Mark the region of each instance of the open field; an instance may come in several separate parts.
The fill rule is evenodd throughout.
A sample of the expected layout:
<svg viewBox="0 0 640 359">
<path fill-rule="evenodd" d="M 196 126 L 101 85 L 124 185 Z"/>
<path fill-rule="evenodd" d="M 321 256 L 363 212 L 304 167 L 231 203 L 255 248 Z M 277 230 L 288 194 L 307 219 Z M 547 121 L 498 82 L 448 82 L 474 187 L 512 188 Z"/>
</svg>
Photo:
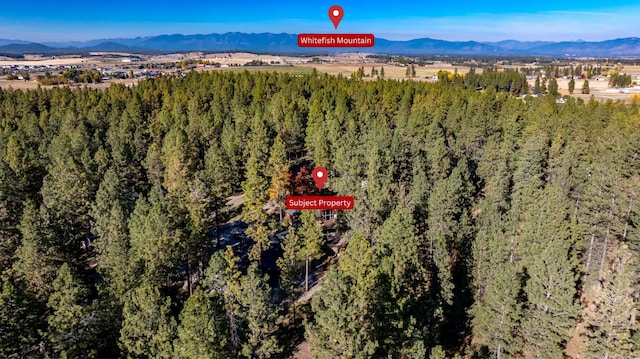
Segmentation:
<svg viewBox="0 0 640 359">
<path fill-rule="evenodd" d="M 267 72 L 274 72 L 294 74 L 309 74 L 312 72 L 312 68 L 308 68 L 293 66 L 241 66 L 237 67 L 220 68 L 212 69 L 196 69 L 196 71 L 210 71 L 212 70 L 228 72 L 241 72 L 245 71 L 254 72 L 258 71 Z"/>
<path fill-rule="evenodd" d="M 406 75 L 407 67 L 387 64 L 369 62 L 365 63 L 310 63 L 295 65 L 297 67 L 316 68 L 318 71 L 332 75 L 336 75 L 340 74 L 344 76 L 350 76 L 361 67 L 364 67 L 364 71 L 366 75 L 370 75 L 373 66 L 379 71 L 384 67 L 385 75 L 385 79 L 407 79 Z M 458 73 L 464 74 L 469 71 L 469 67 L 454 67 L 449 64 L 436 64 L 438 65 L 415 66 L 416 76 L 414 79 L 419 81 L 430 80 L 441 70 L 453 72 L 457 69 Z"/>
</svg>

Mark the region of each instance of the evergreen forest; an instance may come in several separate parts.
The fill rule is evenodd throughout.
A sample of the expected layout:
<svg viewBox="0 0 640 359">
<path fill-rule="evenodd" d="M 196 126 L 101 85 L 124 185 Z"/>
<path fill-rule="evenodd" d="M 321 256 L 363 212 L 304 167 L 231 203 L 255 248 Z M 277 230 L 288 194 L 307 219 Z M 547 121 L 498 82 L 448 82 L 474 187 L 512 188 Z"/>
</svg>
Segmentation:
<svg viewBox="0 0 640 359">
<path fill-rule="evenodd" d="M 557 104 L 555 96 L 517 97 L 529 91 L 523 73 L 487 71 L 465 75 L 439 73 L 439 82 L 373 80 L 313 73 L 304 75 L 269 72 L 190 72 L 183 78 L 160 78 L 141 81 L 135 86 L 114 85 L 104 90 L 61 87 L 25 91 L 0 89 L 0 358 L 292 358 L 303 345 L 315 358 L 639 358 L 640 349 L 640 106 L 621 102 L 573 99 Z M 345 245 L 335 250 L 327 246 L 327 229 L 319 226 L 312 211 L 303 211 L 296 222 L 282 218 L 285 197 L 305 186 L 301 164 L 326 167 L 330 176 L 324 187 L 333 194 L 355 197 L 355 209 L 338 213 L 333 233 Z M 219 228 L 232 220 L 244 222 L 247 247 L 224 245 Z M 324 267 L 321 280 L 310 284 L 304 273 L 310 267 L 312 272 Z M 234 211 L 226 205 L 229 197 L 242 195 L 243 205 Z"/>
</svg>

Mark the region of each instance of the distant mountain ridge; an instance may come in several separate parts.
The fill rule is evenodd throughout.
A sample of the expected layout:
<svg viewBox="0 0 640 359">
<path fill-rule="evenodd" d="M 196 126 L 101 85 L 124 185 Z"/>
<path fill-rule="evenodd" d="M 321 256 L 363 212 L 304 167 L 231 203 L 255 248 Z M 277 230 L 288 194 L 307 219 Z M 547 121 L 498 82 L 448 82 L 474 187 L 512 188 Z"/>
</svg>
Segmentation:
<svg viewBox="0 0 640 359">
<path fill-rule="evenodd" d="M 225 34 L 187 35 L 177 34 L 129 38 L 100 39 L 81 42 L 47 42 L 42 44 L 19 40 L 0 39 L 0 54 L 49 54 L 94 51 L 165 52 L 206 51 L 239 51 L 300 53 L 321 52 L 342 52 L 355 50 L 342 48 L 324 49 L 301 48 L 297 47 L 297 35 L 284 33 L 250 33 L 230 32 Z M 640 37 L 631 37 L 595 42 L 578 40 L 561 42 L 505 40 L 496 42 L 458 41 L 450 41 L 426 38 L 401 41 L 376 38 L 374 48 L 362 48 L 358 51 L 399 55 L 465 55 L 488 56 L 543 56 L 566 57 L 640 57 Z"/>
</svg>

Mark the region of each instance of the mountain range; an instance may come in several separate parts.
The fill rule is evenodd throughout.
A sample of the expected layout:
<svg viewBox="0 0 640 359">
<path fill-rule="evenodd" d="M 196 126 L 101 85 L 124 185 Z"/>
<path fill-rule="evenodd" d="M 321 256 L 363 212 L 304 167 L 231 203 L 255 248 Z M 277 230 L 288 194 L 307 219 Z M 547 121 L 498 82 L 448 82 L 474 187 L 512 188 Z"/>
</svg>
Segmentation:
<svg viewBox="0 0 640 359">
<path fill-rule="evenodd" d="M 231 32 L 222 34 L 192 35 L 177 34 L 130 38 L 99 39 L 82 42 L 54 42 L 36 43 L 20 40 L 0 39 L 0 54 L 12 56 L 27 54 L 63 54 L 99 51 L 116 51 L 137 53 L 152 52 L 169 52 L 202 51 L 214 52 L 227 51 L 244 51 L 274 53 L 299 53 L 344 52 L 350 50 L 345 48 L 322 49 L 298 48 L 296 34 L 250 33 Z M 631 37 L 595 42 L 581 41 L 565 41 L 561 42 L 539 41 L 530 42 L 513 40 L 494 42 L 464 41 L 450 41 L 425 38 L 401 41 L 376 38 L 374 47 L 357 49 L 364 52 L 399 55 L 465 55 L 488 56 L 538 56 L 561 57 L 640 57 L 640 37 Z"/>
</svg>

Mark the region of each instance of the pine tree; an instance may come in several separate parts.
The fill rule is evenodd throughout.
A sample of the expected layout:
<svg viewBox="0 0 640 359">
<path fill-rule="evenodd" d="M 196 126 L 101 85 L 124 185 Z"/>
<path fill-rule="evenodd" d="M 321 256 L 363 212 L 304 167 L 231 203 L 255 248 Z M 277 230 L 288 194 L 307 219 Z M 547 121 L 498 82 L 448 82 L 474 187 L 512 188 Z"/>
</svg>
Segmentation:
<svg viewBox="0 0 640 359">
<path fill-rule="evenodd" d="M 485 346 L 498 358 L 508 355 L 517 356 L 521 348 L 520 340 L 517 335 L 523 312 L 522 304 L 517 300 L 520 293 L 520 278 L 516 271 L 516 266 L 511 263 L 504 263 L 503 265 L 494 269 L 493 276 L 487 280 L 481 300 L 476 302 L 472 311 L 473 317 L 472 324 L 474 338 L 479 346 Z"/>
<path fill-rule="evenodd" d="M 612 252 L 612 263 L 606 267 L 602 281 L 592 286 L 588 296 L 593 298 L 586 316 L 587 329 L 585 341 L 589 355 L 594 358 L 627 358 L 640 356 L 640 345 L 637 340 L 637 335 L 640 325 L 635 317 L 640 303 L 637 294 L 637 277 L 634 272 L 635 267 L 634 256 L 626 244 L 622 244 Z"/>
<path fill-rule="evenodd" d="M 188 142 L 184 130 L 175 124 L 164 137 L 163 142 L 161 159 L 165 170 L 163 178 L 164 178 L 163 187 L 166 188 L 168 195 L 172 197 L 185 198 L 188 190 L 188 179 L 192 163 L 189 157 Z"/>
<path fill-rule="evenodd" d="M 98 269 L 104 278 L 110 292 L 120 299 L 129 290 L 133 279 L 132 269 L 129 262 L 129 235 L 127 227 L 128 221 L 128 209 L 132 204 L 133 195 L 126 187 L 117 173 L 112 167 L 106 171 L 104 179 L 96 195 L 96 199 L 92 207 L 91 215 L 95 218 L 94 230 L 98 237 L 95 244 L 99 266 Z"/>
<path fill-rule="evenodd" d="M 573 94 L 573 93 L 575 89 L 575 81 L 573 77 L 572 77 L 568 84 L 568 88 L 569 94 Z"/>
<path fill-rule="evenodd" d="M 590 93 L 589 82 L 588 80 L 585 80 L 582 87 L 582 94 L 588 94 Z"/>
<path fill-rule="evenodd" d="M 277 308 L 273 305 L 270 290 L 266 282 L 266 278 L 262 277 L 255 262 L 248 267 L 247 275 L 242 277 L 240 281 L 240 291 L 237 299 L 241 307 L 241 318 L 246 324 L 246 328 L 245 332 L 246 340 L 243 344 L 241 352 L 245 357 L 249 357 L 262 359 L 272 357 L 280 352 L 278 341 L 276 335 L 278 320 Z"/>
<path fill-rule="evenodd" d="M 89 215 L 92 197 L 97 184 L 92 181 L 92 175 L 88 174 L 84 164 L 69 154 L 60 154 L 58 159 L 56 153 L 56 158 L 52 159 L 52 164 L 48 174 L 45 178 L 42 188 L 43 205 L 50 219 L 51 227 L 55 235 L 52 239 L 54 240 L 54 245 L 62 259 L 70 263 L 79 264 L 81 255 L 81 243 L 90 229 L 90 219 Z M 84 150 L 84 156 L 89 156 L 88 150 Z M 58 141 L 70 140 L 65 138 Z"/>
<path fill-rule="evenodd" d="M 131 237 L 130 261 L 132 266 L 155 285 L 163 285 L 169 274 L 177 265 L 179 256 L 178 252 L 182 230 L 176 227 L 168 211 L 168 205 L 161 187 L 156 183 L 149 194 L 149 200 L 141 196 L 137 201 L 129 223 L 129 230 Z"/>
<path fill-rule="evenodd" d="M 172 358 L 172 342 L 175 336 L 176 323 L 171 314 L 170 299 L 161 295 L 158 289 L 145 281 L 141 286 L 130 291 L 123 309 L 123 321 L 120 333 L 120 346 L 123 352 L 130 356 L 168 358 Z"/>
<path fill-rule="evenodd" d="M 267 222 L 268 218 L 266 213 L 262 211 L 250 215 L 254 220 L 254 222 L 250 224 L 245 233 L 248 237 L 252 238 L 254 242 L 249 254 L 249 259 L 260 262 L 264 251 L 268 250 L 271 245 L 270 232 L 269 228 L 267 226 Z"/>
<path fill-rule="evenodd" d="M 15 260 L 14 254 L 20 243 L 20 232 L 18 227 L 22 204 L 23 201 L 15 184 L 18 180 L 13 174 L 9 167 L 2 161 L 0 161 L 0 274 L 11 268 Z"/>
<path fill-rule="evenodd" d="M 557 82 L 555 78 L 551 78 L 549 81 L 549 84 L 548 88 L 549 94 L 550 94 L 557 97 L 559 95 L 558 90 L 558 86 Z"/>
<path fill-rule="evenodd" d="M 540 76 L 537 76 L 535 81 L 534 88 L 534 94 L 540 94 L 542 93 L 541 89 Z"/>
<path fill-rule="evenodd" d="M 292 228 L 287 234 L 281 244 L 283 253 L 281 257 L 277 259 L 277 264 L 280 271 L 281 288 L 285 289 L 289 294 L 292 297 L 298 290 L 300 279 L 303 275 L 304 269 L 302 264 L 305 260 L 304 251 L 304 245 L 301 239 Z"/>
<path fill-rule="evenodd" d="M 323 106 L 323 102 L 325 102 L 328 94 L 324 93 L 325 98 L 320 97 L 321 91 L 317 97 L 314 96 L 310 99 L 309 112 L 307 123 L 305 141 L 306 148 L 316 166 L 329 167 L 330 161 L 331 160 L 330 149 L 327 132 L 328 132 L 326 119 L 327 115 L 327 111 Z"/>
<path fill-rule="evenodd" d="M 321 248 L 323 244 L 323 235 L 321 227 L 316 220 L 315 213 L 312 211 L 304 211 L 301 215 L 301 227 L 297 230 L 302 242 L 302 254 L 306 262 L 305 281 L 305 290 L 308 290 L 309 282 L 309 271 L 311 271 L 310 264 L 312 260 L 320 259 L 323 253 L 322 253 Z"/>
<path fill-rule="evenodd" d="M 38 333 L 44 326 L 44 317 L 42 308 L 21 290 L 15 286 L 9 281 L 5 281 L 2 286 L 2 290 L 0 293 L 0 356 L 8 358 L 17 357 L 27 357 L 29 353 L 38 349 L 41 339 Z"/>
<path fill-rule="evenodd" d="M 232 356 L 230 348 L 228 324 L 226 320 L 221 298 L 218 292 L 210 295 L 198 288 L 194 293 L 185 303 L 180 315 L 180 323 L 177 328 L 177 337 L 174 342 L 174 358 L 227 358 Z"/>
<path fill-rule="evenodd" d="M 267 148 L 268 150 L 266 127 L 261 119 L 257 118 L 254 121 L 254 126 L 251 138 L 253 143 L 249 150 L 250 155 L 246 165 L 246 179 L 242 185 L 244 193 L 244 206 L 243 211 L 245 215 L 245 222 L 249 224 L 246 234 L 254 240 L 254 245 L 249 256 L 253 260 L 260 260 L 262 252 L 268 249 L 270 245 L 269 232 L 267 225 L 267 215 L 264 211 L 264 207 L 268 201 L 269 195 L 269 178 L 267 169 L 268 159 Z"/>
<path fill-rule="evenodd" d="M 91 357 L 96 355 L 95 333 L 97 329 L 94 315 L 88 303 L 88 291 L 74 278 L 68 265 L 64 263 L 60 268 L 57 278 L 53 283 L 54 291 L 49 298 L 47 305 L 51 313 L 47 318 L 48 326 L 47 336 L 48 342 L 47 351 L 56 357 L 66 358 Z"/>
<path fill-rule="evenodd" d="M 48 224 L 31 200 L 25 203 L 22 217 L 19 228 L 22 235 L 22 241 L 15 254 L 17 260 L 14 264 L 15 273 L 19 279 L 24 281 L 27 290 L 35 296 L 40 301 L 45 302 L 53 290 L 52 284 L 57 274 L 58 266 L 62 259 L 52 244 L 51 235 L 48 228 Z"/>
<path fill-rule="evenodd" d="M 528 210 L 525 217 L 523 231 L 518 241 L 517 251 L 521 254 L 526 280 L 524 290 L 527 300 L 527 305 L 522 322 L 522 338 L 524 342 L 524 350 L 530 353 L 542 353 L 554 357 L 562 356 L 565 342 L 570 338 L 570 330 L 574 328 L 579 314 L 577 299 L 575 261 L 572 257 L 572 247 L 569 223 L 567 219 L 568 213 L 568 203 L 561 190 L 556 186 L 550 185 L 543 190 Z"/>
<path fill-rule="evenodd" d="M 392 212 L 390 216 L 383 224 L 376 244 L 373 249 L 379 263 L 379 277 L 376 292 L 380 293 L 376 300 L 378 307 L 376 311 L 380 313 L 376 320 L 376 326 L 379 332 L 377 336 L 382 338 L 380 350 L 390 357 L 418 357 L 424 354 L 423 350 L 429 339 L 434 340 L 437 336 L 436 321 L 436 309 L 428 294 L 429 272 L 424 266 L 421 258 L 422 246 L 418 238 L 414 233 L 410 208 L 401 203 Z"/>
<path fill-rule="evenodd" d="M 243 322 L 243 309 L 239 299 L 241 290 L 240 278 L 242 274 L 239 267 L 240 259 L 235 255 L 231 246 L 228 246 L 224 252 L 218 251 L 212 256 L 208 267 L 205 272 L 205 277 L 203 284 L 207 291 L 219 294 L 223 300 L 230 333 L 229 337 L 233 353 L 237 356 L 241 349 L 244 331 Z"/>
<path fill-rule="evenodd" d="M 283 211 L 285 207 L 285 201 L 287 194 L 287 189 L 289 185 L 289 174 L 285 144 L 281 137 L 278 135 L 275 139 L 271 151 L 269 162 L 273 170 L 273 175 L 269 192 L 269 198 L 276 206 L 279 212 L 280 222 L 283 218 Z"/>
<path fill-rule="evenodd" d="M 370 243 L 360 234 L 354 234 L 350 239 L 347 249 L 342 256 L 338 268 L 333 268 L 321 284 L 322 288 L 313 298 L 312 305 L 315 322 L 306 324 L 306 337 L 310 342 L 312 355 L 316 358 L 331 358 L 372 357 L 379 345 L 374 335 L 374 325 L 372 317 L 375 310 L 374 305 L 371 301 L 375 285 L 376 271 L 374 267 L 374 259 Z"/>
<path fill-rule="evenodd" d="M 229 159 L 219 147 L 215 141 L 207 150 L 204 157 L 204 169 L 201 175 L 205 187 L 204 192 L 207 205 L 204 210 L 213 211 L 213 218 L 205 218 L 205 227 L 209 227 L 212 223 L 216 229 L 216 245 L 219 245 L 219 236 L 220 214 L 228 197 L 232 194 L 233 188 L 233 170 Z"/>
<path fill-rule="evenodd" d="M 434 263 L 438 269 L 438 277 L 440 288 L 440 295 L 443 301 L 449 305 L 453 304 L 454 287 L 453 270 L 457 264 L 454 260 L 458 253 L 464 252 L 469 244 L 472 229 L 469 211 L 471 204 L 471 186 L 468 168 L 465 160 L 461 160 L 449 177 L 436 183 L 429 198 L 429 213 L 427 237 L 429 241 L 429 247 Z"/>
</svg>

